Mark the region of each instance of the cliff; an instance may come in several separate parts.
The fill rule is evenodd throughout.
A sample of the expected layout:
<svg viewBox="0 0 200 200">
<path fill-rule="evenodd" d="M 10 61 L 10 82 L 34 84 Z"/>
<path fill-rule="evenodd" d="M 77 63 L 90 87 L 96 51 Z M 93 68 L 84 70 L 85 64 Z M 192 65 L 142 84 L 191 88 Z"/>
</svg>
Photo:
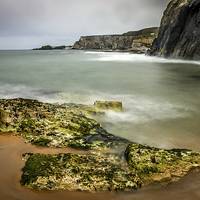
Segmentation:
<svg viewBox="0 0 200 200">
<path fill-rule="evenodd" d="M 164 13 L 162 18 L 158 35 L 157 39 L 155 39 L 152 45 L 151 49 L 148 54 L 153 55 L 166 57 L 186 59 L 195 60 L 200 60 L 200 0 L 172 0 L 168 5 Z"/>
<path fill-rule="evenodd" d="M 81 36 L 80 40 L 74 43 L 72 49 L 90 50 L 92 49 L 103 50 L 120 51 L 124 51 L 138 53 L 145 53 L 152 44 L 153 41 L 157 35 L 158 31 L 158 27 L 154 27 L 152 28 L 144 29 L 137 31 L 132 31 L 125 33 L 121 35 L 106 35 L 86 36 Z"/>
</svg>

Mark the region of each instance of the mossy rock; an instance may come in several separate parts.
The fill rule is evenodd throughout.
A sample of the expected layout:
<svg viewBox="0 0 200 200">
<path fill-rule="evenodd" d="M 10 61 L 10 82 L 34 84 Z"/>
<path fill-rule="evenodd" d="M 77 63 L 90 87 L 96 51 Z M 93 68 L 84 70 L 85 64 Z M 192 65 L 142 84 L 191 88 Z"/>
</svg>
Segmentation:
<svg viewBox="0 0 200 200">
<path fill-rule="evenodd" d="M 20 183 L 32 189 L 45 190 L 54 190 L 63 189 L 73 191 L 86 191 L 90 192 L 113 191 L 129 191 L 137 189 L 139 184 L 136 177 L 131 173 L 127 167 L 126 163 L 124 162 L 123 157 L 117 154 L 110 154 L 94 153 L 87 155 L 63 154 L 54 155 L 34 154 L 24 154 L 22 159 L 26 161 L 25 167 L 21 170 L 23 171 L 22 177 Z"/>
<path fill-rule="evenodd" d="M 25 167 L 21 170 L 23 171 L 21 182 L 21 184 L 33 189 L 46 190 L 51 190 L 64 189 L 72 191 L 78 190 L 91 192 L 102 191 L 128 191 L 137 189 L 144 185 L 155 184 L 163 186 L 167 185 L 169 183 L 177 181 L 191 171 L 198 171 L 200 168 L 200 154 L 195 151 L 187 149 L 176 149 L 168 150 L 151 147 L 135 143 L 132 143 L 127 146 L 125 153 L 126 163 L 123 154 L 101 153 L 93 153 L 86 155 L 64 154 L 51 155 L 35 154 L 24 154 L 22 159 L 26 161 Z"/>
<path fill-rule="evenodd" d="M 193 169 L 199 170 L 200 164 L 200 154 L 195 151 L 187 149 L 176 149 L 168 150 L 151 147 L 135 143 L 133 143 L 128 145 L 125 154 L 130 169 L 133 173 L 137 174 L 141 181 L 144 185 L 151 184 L 167 185 L 168 183 L 176 181 Z"/>
<path fill-rule="evenodd" d="M 122 111 L 122 102 L 120 101 L 96 101 L 94 104 L 94 106 L 100 109 L 109 110 L 107 109 L 113 110 L 119 112 L 117 111 Z"/>
<path fill-rule="evenodd" d="M 0 109 L 0 125 L 5 124 L 7 123 L 9 115 L 9 112 L 7 111 L 2 110 L 4 109 Z"/>
<path fill-rule="evenodd" d="M 25 139 L 26 141 L 35 145 L 53 147 L 67 147 L 86 150 L 90 149 L 94 149 L 121 148 L 125 148 L 129 141 L 108 133 L 101 125 L 98 121 L 93 118 L 92 115 L 101 115 L 105 113 L 93 106 L 90 106 L 78 104 L 70 104 L 64 103 L 48 104 L 40 102 L 36 100 L 18 98 L 16 99 L 0 100 L 0 132 L 20 132 L 19 136 Z"/>
</svg>

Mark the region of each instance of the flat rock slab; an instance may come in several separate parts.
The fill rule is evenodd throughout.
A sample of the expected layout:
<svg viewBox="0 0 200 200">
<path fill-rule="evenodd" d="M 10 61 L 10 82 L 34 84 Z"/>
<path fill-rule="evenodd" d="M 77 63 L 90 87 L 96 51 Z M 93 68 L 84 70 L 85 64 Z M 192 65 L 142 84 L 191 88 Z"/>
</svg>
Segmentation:
<svg viewBox="0 0 200 200">
<path fill-rule="evenodd" d="M 186 149 L 176 149 L 168 150 L 151 147 L 135 143 L 133 143 L 128 145 L 125 154 L 128 163 L 129 169 L 139 177 L 143 185 L 153 184 L 166 185 L 169 183 L 177 181 L 191 171 L 199 171 L 200 167 L 200 153 L 192 150 Z"/>
<path fill-rule="evenodd" d="M 123 158 L 124 157 L 117 154 L 112 154 L 95 153 L 87 155 L 63 154 L 54 155 L 34 154 L 24 154 L 23 158 L 26 162 L 26 166 L 22 169 L 23 173 L 21 180 L 21 184 L 26 186 L 32 189 L 45 190 L 53 190 L 64 189 L 72 191 L 86 191 L 90 192 L 113 191 L 128 191 L 137 189 L 138 185 L 141 184 L 137 181 L 137 177 L 134 176 L 128 168 L 126 163 Z"/>
</svg>

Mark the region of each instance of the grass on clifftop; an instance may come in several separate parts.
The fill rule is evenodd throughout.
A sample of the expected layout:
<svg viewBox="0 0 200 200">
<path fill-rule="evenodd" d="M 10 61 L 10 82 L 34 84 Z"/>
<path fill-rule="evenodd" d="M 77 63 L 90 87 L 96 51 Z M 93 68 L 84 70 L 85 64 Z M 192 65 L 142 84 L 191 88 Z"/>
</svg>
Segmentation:
<svg viewBox="0 0 200 200">
<path fill-rule="evenodd" d="M 159 33 L 157 33 L 153 35 L 149 34 L 143 34 L 135 37 L 134 39 L 146 38 L 153 37 L 151 38 L 156 38 L 158 34 Z"/>
</svg>

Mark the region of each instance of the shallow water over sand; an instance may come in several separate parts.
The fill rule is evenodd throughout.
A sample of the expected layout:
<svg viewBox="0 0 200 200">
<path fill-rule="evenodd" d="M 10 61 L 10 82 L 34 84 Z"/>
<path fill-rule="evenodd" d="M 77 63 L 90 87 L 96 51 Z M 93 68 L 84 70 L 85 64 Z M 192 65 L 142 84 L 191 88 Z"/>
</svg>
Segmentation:
<svg viewBox="0 0 200 200">
<path fill-rule="evenodd" d="M 61 200 L 70 199 L 76 200 L 80 199 L 87 200 L 94 199 L 99 200 L 103 199 L 108 200 L 131 200 L 135 199 L 140 200 L 144 199 L 149 200 L 157 199 L 162 200 L 178 200 L 176 199 L 189 200 L 200 199 L 200 173 L 192 173 L 183 178 L 178 182 L 167 186 L 163 188 L 153 188 L 147 187 L 131 193 L 127 194 L 120 193 L 116 194 L 106 193 L 100 193 L 96 194 L 80 192 L 72 192 L 60 190 L 58 191 L 43 191 L 31 190 L 25 187 L 20 185 L 19 180 L 20 182 L 21 173 L 20 169 L 24 166 L 24 162 L 20 160 L 22 159 L 22 154 L 27 152 L 36 153 L 85 153 L 70 149 L 58 149 L 40 148 L 33 146 L 29 144 L 25 144 L 23 140 L 14 136 L 3 134 L 5 135 L 0 135 L 0 175 L 1 179 L 0 184 L 0 199 L 3 200 L 28 200 L 53 200 L 57 199 Z"/>
</svg>

